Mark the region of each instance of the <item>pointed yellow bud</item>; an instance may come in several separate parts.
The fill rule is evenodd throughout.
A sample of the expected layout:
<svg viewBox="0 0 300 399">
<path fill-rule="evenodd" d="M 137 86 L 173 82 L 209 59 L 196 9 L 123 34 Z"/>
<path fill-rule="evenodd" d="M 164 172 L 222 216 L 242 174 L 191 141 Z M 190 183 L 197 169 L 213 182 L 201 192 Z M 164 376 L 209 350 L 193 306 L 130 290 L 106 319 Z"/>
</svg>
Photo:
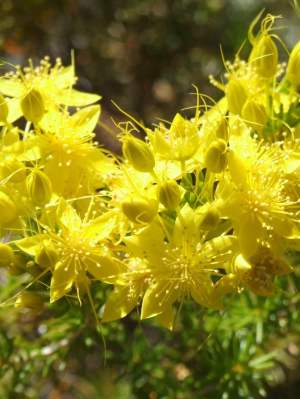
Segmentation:
<svg viewBox="0 0 300 399">
<path fill-rule="evenodd" d="M 9 110 L 8 107 L 7 102 L 3 96 L 1 94 L 0 96 L 0 122 L 6 123 L 7 121 L 8 114 Z"/>
<path fill-rule="evenodd" d="M 216 139 L 218 140 L 213 141 L 206 152 L 204 162 L 209 171 L 216 173 L 218 173 L 224 170 L 227 164 L 227 144 L 224 140 L 220 139 Z"/>
<path fill-rule="evenodd" d="M 23 255 L 15 253 L 13 255 L 12 261 L 8 264 L 6 266 L 9 273 L 9 274 L 14 275 L 19 275 L 23 273 L 24 273 L 26 266 L 26 261 Z"/>
<path fill-rule="evenodd" d="M 149 223 L 153 220 L 157 213 L 158 207 L 158 202 L 153 199 L 132 199 L 122 202 L 122 210 L 129 220 L 135 223 Z"/>
<path fill-rule="evenodd" d="M 18 295 L 18 296 L 15 303 L 15 307 L 18 308 L 22 308 L 20 309 L 26 308 L 36 312 L 40 312 L 42 310 L 44 306 L 44 302 L 41 296 L 35 292 L 31 292 L 25 291 Z"/>
<path fill-rule="evenodd" d="M 248 124 L 255 130 L 259 132 L 261 132 L 264 128 L 267 122 L 268 118 L 264 105 L 258 103 L 253 100 L 248 100 L 243 107 L 241 115 L 244 120 Z"/>
<path fill-rule="evenodd" d="M 137 170 L 141 172 L 151 172 L 155 165 L 155 160 L 152 152 L 147 144 L 143 141 L 132 136 L 128 135 L 124 137 L 122 149 L 124 156 L 131 165 Z"/>
<path fill-rule="evenodd" d="M 277 71 L 278 57 L 278 50 L 276 45 L 269 34 L 263 34 L 257 41 L 254 46 L 250 54 L 249 61 L 259 75 L 264 78 L 273 78 Z"/>
<path fill-rule="evenodd" d="M 288 64 L 287 69 L 287 79 L 296 86 L 300 85 L 300 40 L 295 46 L 292 51 L 290 55 Z"/>
<path fill-rule="evenodd" d="M 0 241 L 0 267 L 3 267 L 8 266 L 12 263 L 14 258 L 14 254 L 12 249 L 8 244 L 2 243 Z"/>
<path fill-rule="evenodd" d="M 27 192 L 29 196 L 34 204 L 40 206 L 44 205 L 49 202 L 52 194 L 52 185 L 50 180 L 47 175 L 43 172 L 35 169 L 26 177 L 26 184 Z"/>
<path fill-rule="evenodd" d="M 183 118 L 178 112 L 173 119 L 170 129 L 171 134 L 175 135 L 176 136 L 182 136 L 184 133 L 185 135 L 186 126 L 186 122 L 189 122 L 184 118 Z"/>
<path fill-rule="evenodd" d="M 35 260 L 37 264 L 46 269 L 46 268 L 50 268 L 54 266 L 57 263 L 58 259 L 58 254 L 54 247 L 53 243 L 49 240 L 45 240 L 42 245 L 40 249 L 36 255 Z"/>
<path fill-rule="evenodd" d="M 172 210 L 176 209 L 180 202 L 181 198 L 181 194 L 180 189 L 177 183 L 173 180 L 169 180 L 161 184 L 158 190 L 158 194 L 160 203 L 166 208 L 170 210 Z"/>
<path fill-rule="evenodd" d="M 216 136 L 217 138 L 225 140 L 227 142 L 229 138 L 229 134 L 228 123 L 225 117 L 223 118 L 222 118 L 216 130 Z"/>
<path fill-rule="evenodd" d="M 32 89 L 27 93 L 21 101 L 21 107 L 24 117 L 29 121 L 34 123 L 38 123 L 45 113 L 45 107 L 43 98 L 41 94 L 38 90 L 34 89 Z"/>
<path fill-rule="evenodd" d="M 198 128 L 196 123 L 192 121 L 183 118 L 178 112 L 174 118 L 170 127 L 170 140 L 172 148 L 172 159 L 180 161 L 185 161 L 189 159 L 194 155 L 197 150 L 199 146 L 200 139 L 198 133 Z"/>
<path fill-rule="evenodd" d="M 227 86 L 225 91 L 227 99 L 228 105 L 228 109 L 231 113 L 236 114 L 241 114 L 242 109 L 247 99 L 247 93 L 246 89 L 244 85 L 240 80 L 236 79 L 231 79 L 233 80 L 230 80 Z"/>
<path fill-rule="evenodd" d="M 16 219 L 17 215 L 17 209 L 15 204 L 14 203 L 7 194 L 2 191 L 0 191 L 0 225 L 4 225 L 8 224 L 12 222 Z"/>
</svg>

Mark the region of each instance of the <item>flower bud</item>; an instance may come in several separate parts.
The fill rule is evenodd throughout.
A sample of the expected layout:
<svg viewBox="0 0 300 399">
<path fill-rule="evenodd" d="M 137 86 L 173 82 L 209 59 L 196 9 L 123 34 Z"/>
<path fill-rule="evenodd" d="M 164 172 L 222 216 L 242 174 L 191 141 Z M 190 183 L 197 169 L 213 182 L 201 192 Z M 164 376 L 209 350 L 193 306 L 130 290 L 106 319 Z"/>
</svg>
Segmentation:
<svg viewBox="0 0 300 399">
<path fill-rule="evenodd" d="M 8 178 L 12 182 L 19 182 L 23 181 L 26 177 L 26 170 L 23 163 L 15 159 L 10 159 L 5 161 L 4 161 L 1 166 L 1 174 L 2 178 Z"/>
<path fill-rule="evenodd" d="M 228 105 L 228 109 L 231 113 L 236 114 L 240 114 L 243 107 L 247 99 L 247 93 L 246 89 L 241 81 L 237 79 L 234 79 L 230 80 L 227 86 L 225 91 L 227 99 Z"/>
<path fill-rule="evenodd" d="M 8 244 L 2 243 L 0 241 L 0 267 L 3 267 L 8 266 L 12 263 L 14 258 L 14 254 L 12 249 Z"/>
<path fill-rule="evenodd" d="M 272 78 L 276 74 L 278 61 L 278 52 L 277 47 L 271 37 L 267 34 L 263 34 L 258 40 L 254 46 L 250 54 L 249 61 L 259 75 L 264 78 Z"/>
<path fill-rule="evenodd" d="M 153 220 L 157 213 L 158 207 L 158 202 L 153 199 L 144 199 L 130 199 L 122 203 L 122 210 L 129 220 L 135 223 L 149 223 Z"/>
<path fill-rule="evenodd" d="M 216 136 L 217 138 L 225 140 L 227 142 L 229 138 L 229 134 L 228 123 L 225 117 L 223 118 L 222 118 L 216 130 Z"/>
<path fill-rule="evenodd" d="M 178 113 L 177 113 L 174 118 L 170 127 L 170 141 L 172 148 L 172 159 L 180 161 L 185 161 L 191 158 L 195 153 L 199 147 L 200 138 L 198 132 L 198 128 L 196 123 L 191 121 L 184 118 Z"/>
<path fill-rule="evenodd" d="M 177 113 L 173 119 L 170 129 L 171 134 L 175 135 L 176 136 L 182 136 L 184 133 L 185 135 L 186 126 L 186 122 L 189 122 L 178 113 Z"/>
<path fill-rule="evenodd" d="M 245 121 L 247 123 L 255 130 L 259 132 L 263 130 L 267 122 L 268 118 L 264 105 L 258 103 L 253 100 L 248 100 L 243 107 L 241 116 Z"/>
<path fill-rule="evenodd" d="M 176 209 L 180 202 L 181 198 L 181 194 L 180 189 L 177 183 L 173 180 L 169 180 L 161 184 L 158 191 L 159 200 L 162 205 L 166 208 L 170 210 L 172 210 Z"/>
<path fill-rule="evenodd" d="M 2 141 L 3 139 L 3 144 L 7 146 L 17 143 L 19 140 L 20 139 L 19 134 L 18 128 L 13 128 L 9 130 L 3 135 Z"/>
<path fill-rule="evenodd" d="M 300 40 L 295 46 L 292 51 L 290 55 L 289 60 L 287 67 L 287 79 L 296 86 L 300 85 Z"/>
<path fill-rule="evenodd" d="M 35 205 L 40 206 L 44 205 L 49 202 L 52 194 L 52 185 L 50 180 L 47 175 L 43 172 L 35 169 L 26 177 L 26 184 L 27 192 L 32 201 Z"/>
<path fill-rule="evenodd" d="M 8 107 L 7 102 L 3 96 L 1 94 L 0 96 L 0 122 L 6 123 L 7 121 L 8 114 L 9 110 Z"/>
<path fill-rule="evenodd" d="M 226 157 L 227 149 L 227 144 L 224 140 L 220 139 L 213 141 L 206 152 L 204 162 L 209 171 L 216 173 L 218 173 L 224 170 L 226 166 L 227 162 L 227 155 Z"/>
<path fill-rule="evenodd" d="M 14 252 L 12 261 L 8 264 L 7 265 L 7 271 L 12 275 L 18 275 L 23 274 L 26 268 L 26 260 L 25 260 L 23 255 L 16 253 L 15 254 Z"/>
<path fill-rule="evenodd" d="M 46 269 L 49 268 L 53 267 L 57 262 L 58 258 L 58 254 L 54 247 L 53 243 L 49 240 L 45 240 L 42 245 L 40 249 L 36 255 L 35 260 L 38 265 Z"/>
<path fill-rule="evenodd" d="M 8 224 L 12 222 L 16 219 L 17 215 L 17 209 L 15 204 L 14 203 L 7 194 L 2 191 L 0 191 L 0 225 L 4 225 Z"/>
<path fill-rule="evenodd" d="M 45 107 L 43 98 L 41 94 L 38 90 L 34 89 L 32 89 L 25 95 L 21 101 L 21 107 L 24 117 L 29 121 L 34 123 L 38 123 L 45 113 Z"/>
<path fill-rule="evenodd" d="M 132 136 L 126 136 L 123 143 L 122 149 L 124 156 L 131 165 L 137 170 L 141 172 L 151 172 L 155 165 L 155 160 L 151 150 L 147 144 L 143 141 Z"/>
<path fill-rule="evenodd" d="M 209 204 L 203 206 L 203 211 L 200 207 L 200 218 L 198 223 L 201 230 L 208 230 L 212 229 L 217 226 L 218 223 L 220 219 L 220 216 L 218 211 L 217 208 Z"/>
<path fill-rule="evenodd" d="M 44 302 L 42 298 L 39 294 L 32 292 L 25 291 L 18 295 L 18 296 L 15 302 L 15 307 L 18 308 L 22 308 L 20 309 L 26 308 L 36 312 L 40 312 L 43 308 L 44 306 Z"/>
</svg>

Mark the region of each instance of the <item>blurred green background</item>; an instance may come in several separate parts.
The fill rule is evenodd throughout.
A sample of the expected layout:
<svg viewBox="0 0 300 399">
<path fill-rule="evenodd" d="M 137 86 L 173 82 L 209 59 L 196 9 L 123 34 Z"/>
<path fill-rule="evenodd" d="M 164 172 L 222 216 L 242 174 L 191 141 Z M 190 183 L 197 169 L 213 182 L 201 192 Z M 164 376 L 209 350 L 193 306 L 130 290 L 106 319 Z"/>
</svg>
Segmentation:
<svg viewBox="0 0 300 399">
<path fill-rule="evenodd" d="M 270 300 L 244 294 L 230 301 L 224 313 L 208 312 L 188 302 L 182 309 L 175 332 L 164 331 L 150 322 L 139 323 L 136 312 L 125 320 L 106 325 L 96 331 L 89 306 L 81 308 L 77 304 L 62 300 L 57 304 L 47 305 L 41 313 L 22 312 L 7 308 L 0 308 L 0 399 L 15 399 L 22 398 L 77 399 L 233 399 L 244 398 L 295 399 L 300 396 L 300 325 L 299 294 L 300 278 L 297 274 L 282 281 L 278 295 Z M 289 0 L 42 0 L 0 0 L 0 56 L 7 61 L 24 65 L 29 57 L 36 62 L 46 54 L 53 58 L 60 57 L 69 64 L 71 52 L 74 48 L 80 88 L 103 95 L 103 119 L 109 125 L 111 117 L 119 117 L 110 100 L 112 99 L 128 112 L 150 124 L 158 118 L 169 119 L 179 110 L 193 103 L 192 84 L 196 84 L 201 91 L 216 98 L 222 94 L 208 84 L 208 74 L 222 78 L 223 68 L 220 53 L 221 43 L 226 59 L 231 59 L 246 37 L 249 24 L 262 8 L 276 15 L 281 14 L 284 18 L 279 24 L 281 34 L 289 48 L 300 38 L 299 20 Z M 20 283 L 20 278 L 0 276 L 0 301 L 12 294 Z M 95 285 L 94 294 L 100 305 L 104 302 L 102 286 Z M 107 145 L 113 145 L 113 139 L 103 130 L 99 137 Z"/>
</svg>

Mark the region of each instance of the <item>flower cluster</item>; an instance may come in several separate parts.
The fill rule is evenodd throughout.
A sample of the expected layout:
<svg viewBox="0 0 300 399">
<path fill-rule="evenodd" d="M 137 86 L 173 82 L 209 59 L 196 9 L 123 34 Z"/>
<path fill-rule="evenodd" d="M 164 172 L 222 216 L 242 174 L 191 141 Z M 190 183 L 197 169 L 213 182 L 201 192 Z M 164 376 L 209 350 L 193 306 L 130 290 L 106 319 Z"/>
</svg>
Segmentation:
<svg viewBox="0 0 300 399">
<path fill-rule="evenodd" d="M 0 164 L 0 225 L 2 241 L 0 245 L 0 266 L 15 274 L 32 273 L 33 282 L 46 280 L 50 282 L 50 303 L 75 294 L 79 301 L 89 300 L 93 304 L 90 286 L 97 281 L 113 287 L 101 309 L 102 322 L 123 318 L 138 306 L 141 319 L 155 317 L 160 324 L 172 329 L 178 307 L 188 296 L 204 307 L 221 309 L 224 296 L 249 290 L 258 295 L 268 296 L 274 294 L 276 277 L 293 271 L 286 256 L 288 250 L 300 250 L 300 106 L 298 89 L 300 84 L 300 42 L 291 51 L 287 64 L 279 64 L 277 44 L 282 43 L 273 32 L 274 17 L 268 14 L 257 30 L 258 19 L 249 28 L 249 40 L 252 47 L 248 60 L 242 60 L 238 54 L 233 63 L 226 62 L 226 83 L 210 80 L 225 93 L 220 101 L 209 105 L 197 90 L 194 116 L 188 119 L 178 112 L 170 123 L 164 122 L 148 128 L 128 115 L 129 120 L 118 124 L 123 156 L 119 157 L 101 148 L 94 139 L 94 131 L 100 115 L 99 96 L 78 91 L 74 87 L 76 80 L 74 65 L 65 68 L 58 59 L 53 67 L 46 57 L 38 67 L 18 68 L 0 78 L 1 159 Z M 34 291 L 22 291 L 17 297 L 16 306 L 39 306 L 41 301 Z"/>
</svg>

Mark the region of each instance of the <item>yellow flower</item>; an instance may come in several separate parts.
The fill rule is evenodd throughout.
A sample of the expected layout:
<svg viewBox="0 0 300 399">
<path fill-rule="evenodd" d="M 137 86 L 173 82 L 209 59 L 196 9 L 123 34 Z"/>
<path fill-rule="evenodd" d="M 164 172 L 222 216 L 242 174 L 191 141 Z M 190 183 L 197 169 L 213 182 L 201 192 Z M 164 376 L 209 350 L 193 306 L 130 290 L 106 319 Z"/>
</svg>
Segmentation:
<svg viewBox="0 0 300 399">
<path fill-rule="evenodd" d="M 8 107 L 15 111 L 8 118 L 9 122 L 13 122 L 21 116 L 25 112 L 24 116 L 33 115 L 28 119 L 34 122 L 38 122 L 45 110 L 46 111 L 58 109 L 59 105 L 81 107 L 91 104 L 99 100 L 101 97 L 94 94 L 83 93 L 72 88 L 76 81 L 74 64 L 67 67 L 63 67 L 60 59 L 57 60 L 54 66 L 51 65 L 47 56 L 41 62 L 39 66 L 35 67 L 31 64 L 22 70 L 19 66 L 14 73 L 10 73 L 0 78 L 0 93 L 5 96 L 12 98 L 13 101 L 8 102 Z M 31 96 L 31 101 L 28 96 Z M 34 95 L 29 93 L 36 93 Z"/>
<path fill-rule="evenodd" d="M 204 306 L 215 308 L 220 307 L 220 300 L 215 296 L 214 285 L 211 276 L 219 274 L 218 268 L 222 268 L 232 258 L 235 245 L 235 237 L 229 236 L 221 236 L 205 241 L 205 235 L 201 236 L 195 212 L 186 205 L 181 211 L 175 223 L 174 230 L 168 242 L 162 227 L 157 223 L 153 223 L 138 234 L 125 239 L 126 244 L 133 255 L 141 259 L 147 264 L 147 268 L 150 272 L 150 282 L 143 299 L 141 317 L 143 319 L 163 314 L 166 318 L 174 316 L 172 306 L 175 302 L 181 301 L 187 296 L 191 295 L 196 302 Z"/>
<path fill-rule="evenodd" d="M 40 258 L 41 249 L 47 247 L 47 240 L 57 253 L 56 257 L 57 261 L 51 268 L 52 274 L 50 292 L 50 301 L 53 302 L 59 299 L 70 291 L 74 284 L 78 291 L 82 283 L 87 286 L 88 279 L 86 278 L 88 273 L 98 280 L 109 282 L 119 273 L 122 264 L 111 256 L 105 243 L 109 237 L 115 225 L 115 221 L 113 213 L 109 212 L 87 222 L 81 219 L 72 206 L 63 203 L 58 220 L 59 231 L 54 231 L 46 229 L 45 233 L 23 239 L 16 242 L 16 245 L 23 251 L 33 256 L 37 257 L 38 262 Z"/>
<path fill-rule="evenodd" d="M 53 191 L 60 195 L 70 198 L 91 193 L 103 183 L 105 174 L 111 173 L 112 165 L 112 159 L 105 155 L 105 153 L 92 142 L 94 135 L 92 132 L 98 122 L 100 111 L 99 106 L 91 106 L 79 111 L 71 116 L 65 113 L 61 113 L 55 112 L 50 114 L 39 123 L 44 133 L 31 137 L 32 144 L 38 147 L 37 159 L 44 164 L 44 172 L 51 180 Z"/>
<path fill-rule="evenodd" d="M 143 296 L 148 285 L 150 272 L 147 268 L 144 262 L 137 258 L 130 258 L 126 264 L 126 270 L 119 274 L 115 282 L 115 288 L 110 294 L 105 304 L 102 320 L 104 323 L 122 318 L 129 314 L 139 303 Z"/>
<path fill-rule="evenodd" d="M 153 131 L 147 130 L 148 136 L 153 146 L 153 151 L 163 159 L 168 160 L 183 161 L 190 160 L 196 152 L 200 143 L 200 138 L 198 130 L 198 125 L 197 121 L 191 121 L 183 118 L 180 114 L 176 114 L 169 129 L 168 129 L 163 125 Z"/>
<path fill-rule="evenodd" d="M 257 22 L 261 14 L 253 21 L 254 22 L 250 25 L 249 32 L 249 37 L 250 41 L 253 46 L 252 50 L 249 57 L 249 62 L 258 74 L 264 78 L 273 78 L 277 71 L 278 57 L 278 52 L 277 47 L 270 33 L 276 18 L 269 14 L 264 18 L 261 24 L 261 28 L 257 36 L 253 36 L 253 29 Z"/>
<path fill-rule="evenodd" d="M 229 175 L 219 185 L 216 196 L 221 199 L 220 211 L 231 219 L 239 239 L 241 250 L 244 256 L 248 257 L 254 254 L 260 245 L 266 246 L 267 248 L 279 245 L 281 237 L 287 237 L 291 234 L 297 223 L 296 204 L 287 194 L 287 181 L 284 170 L 283 154 L 275 147 L 262 145 L 257 147 L 255 152 L 249 157 L 242 158 L 236 151 L 231 151 L 229 155 Z"/>
</svg>

